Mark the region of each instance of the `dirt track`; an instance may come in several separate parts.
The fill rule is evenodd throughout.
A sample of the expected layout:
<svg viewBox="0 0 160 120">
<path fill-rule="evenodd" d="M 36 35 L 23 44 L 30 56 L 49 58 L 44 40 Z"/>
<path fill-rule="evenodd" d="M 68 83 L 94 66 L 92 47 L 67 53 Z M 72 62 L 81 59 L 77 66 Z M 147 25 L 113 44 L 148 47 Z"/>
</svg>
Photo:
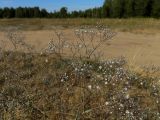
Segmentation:
<svg viewBox="0 0 160 120">
<path fill-rule="evenodd" d="M 125 32 L 118 32 L 118 34 L 114 37 L 112 41 L 108 42 L 111 44 L 109 46 L 103 47 L 103 48 L 105 55 L 106 58 L 109 58 L 121 56 L 125 56 L 130 64 L 145 65 L 150 65 L 154 64 L 158 66 L 160 66 L 160 33 L 158 32 L 153 34 L 149 34 L 145 33 L 140 34 Z M 36 49 L 39 50 L 43 49 L 48 43 L 48 42 L 52 37 L 53 39 L 53 31 L 47 30 L 42 30 L 38 31 L 25 31 L 24 33 L 28 42 L 35 46 Z M 75 38 L 74 35 L 73 29 L 65 29 L 63 31 L 65 35 L 66 39 L 72 40 Z M 5 39 L 4 32 L 0 32 L 0 40 L 1 40 Z"/>
</svg>

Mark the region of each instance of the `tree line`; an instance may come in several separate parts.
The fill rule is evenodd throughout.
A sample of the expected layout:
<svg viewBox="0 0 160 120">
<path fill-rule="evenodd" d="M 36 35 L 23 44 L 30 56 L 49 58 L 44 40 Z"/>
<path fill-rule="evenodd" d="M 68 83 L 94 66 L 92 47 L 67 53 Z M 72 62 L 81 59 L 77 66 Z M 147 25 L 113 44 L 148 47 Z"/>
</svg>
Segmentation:
<svg viewBox="0 0 160 120">
<path fill-rule="evenodd" d="M 41 9 L 38 7 L 26 7 L 10 8 L 6 7 L 2 8 L 0 8 L 0 18 L 82 18 L 120 18 L 139 17 L 154 17 L 159 18 L 160 16 L 160 0 L 105 0 L 103 6 L 85 10 L 76 11 L 68 12 L 68 11 L 67 7 L 62 7 L 59 11 L 49 12 L 45 9 Z"/>
<path fill-rule="evenodd" d="M 160 0 L 105 0 L 103 7 L 103 15 L 105 15 L 104 17 L 116 18 L 120 18 L 137 17 L 158 17 L 156 18 L 160 17 Z"/>
<path fill-rule="evenodd" d="M 69 18 L 84 17 L 84 18 L 89 17 L 101 17 L 101 8 L 98 8 L 88 9 L 84 11 L 76 11 L 68 12 L 68 11 L 67 7 L 62 7 L 59 11 L 49 12 L 45 9 L 41 9 L 38 7 L 26 7 L 22 8 L 24 7 L 13 8 L 3 7 L 5 8 L 0 8 L 0 18 Z"/>
</svg>

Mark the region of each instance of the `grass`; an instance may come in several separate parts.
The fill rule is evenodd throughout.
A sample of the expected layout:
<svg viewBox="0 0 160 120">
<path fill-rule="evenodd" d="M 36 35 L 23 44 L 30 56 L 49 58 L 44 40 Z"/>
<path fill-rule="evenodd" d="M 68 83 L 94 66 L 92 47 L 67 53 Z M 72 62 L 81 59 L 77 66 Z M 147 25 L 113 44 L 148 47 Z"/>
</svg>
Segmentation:
<svg viewBox="0 0 160 120">
<path fill-rule="evenodd" d="M 37 54 L 14 52 L 9 51 L 4 53 L 0 61 L 0 109 L 0 118 L 3 120 L 13 119 L 38 120 L 49 120 L 70 119 L 68 120 L 77 119 L 89 119 L 93 120 L 102 119 L 121 119 L 126 120 L 130 119 L 134 120 L 141 119 L 158 120 L 160 117 L 160 88 L 158 83 L 159 79 L 158 76 L 153 76 L 148 72 L 145 71 L 141 72 L 133 71 L 128 69 L 126 62 L 123 58 L 119 58 L 105 61 L 104 62 L 88 60 L 80 61 L 76 60 L 76 61 L 65 59 L 61 61 L 54 55 Z"/>
<path fill-rule="evenodd" d="M 121 31 L 125 31 L 148 30 L 160 30 L 160 21 L 159 19 L 147 18 L 139 18 L 121 19 L 92 19 L 88 18 L 86 19 L 80 18 L 77 18 L 73 19 L 0 19 L 0 27 L 2 31 L 5 27 L 15 26 L 19 26 L 20 29 L 25 30 L 37 30 L 48 29 L 52 29 L 52 27 L 56 26 L 60 26 L 65 28 L 70 27 L 75 27 L 83 25 L 94 25 L 98 22 L 97 21 L 104 25 L 106 25 L 110 27 L 111 28 L 116 29 Z"/>
<path fill-rule="evenodd" d="M 124 57 L 106 60 L 94 59 L 92 57 L 88 57 L 88 50 L 90 47 L 85 43 L 84 38 L 85 35 L 91 35 L 91 38 L 93 34 L 100 35 L 100 43 L 103 43 L 115 35 L 103 26 L 99 25 L 97 28 L 97 32 L 87 28 L 78 30 L 77 34 L 80 38 L 72 49 L 73 51 L 74 57 L 70 56 L 63 56 L 63 49 L 66 45 L 61 37 L 61 33 L 56 31 L 59 41 L 56 45 L 56 41 L 51 41 L 46 50 L 40 53 L 33 50 L 23 39 L 21 32 L 10 31 L 8 35 L 9 40 L 14 47 L 14 51 L 8 51 L 4 49 L 4 46 L 1 46 L 0 53 L 0 120 L 8 120 L 12 119 L 19 120 L 85 120 L 113 120 L 117 119 L 124 120 L 135 120 L 139 119 L 144 120 L 160 120 L 160 73 L 159 75 L 160 70 L 155 67 L 149 69 L 147 68 L 131 68 L 127 63 Z M 82 54 L 77 55 L 77 47 L 79 52 L 82 50 L 86 49 L 86 56 Z M 23 49 L 28 50 L 32 52 L 22 52 Z M 98 48 L 92 45 L 93 49 Z M 75 48 L 75 53 L 73 48 Z"/>
</svg>

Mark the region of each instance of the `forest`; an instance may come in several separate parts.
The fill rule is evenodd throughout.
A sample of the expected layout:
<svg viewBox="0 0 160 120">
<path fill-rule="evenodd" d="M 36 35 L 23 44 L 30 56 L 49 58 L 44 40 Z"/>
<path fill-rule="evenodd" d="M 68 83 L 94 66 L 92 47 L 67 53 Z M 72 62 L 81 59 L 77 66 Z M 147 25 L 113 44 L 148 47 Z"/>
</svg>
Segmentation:
<svg viewBox="0 0 160 120">
<path fill-rule="evenodd" d="M 38 7 L 25 7 L 11 8 L 7 7 L 1 8 L 0 6 L 0 18 L 117 18 L 144 17 L 150 17 L 159 18 L 160 16 L 160 0 L 105 0 L 103 6 L 99 7 L 92 8 L 84 10 L 74 11 L 68 11 L 68 9 L 67 7 L 63 7 L 59 10 L 57 11 L 49 12 L 45 9 L 42 9 Z"/>
</svg>

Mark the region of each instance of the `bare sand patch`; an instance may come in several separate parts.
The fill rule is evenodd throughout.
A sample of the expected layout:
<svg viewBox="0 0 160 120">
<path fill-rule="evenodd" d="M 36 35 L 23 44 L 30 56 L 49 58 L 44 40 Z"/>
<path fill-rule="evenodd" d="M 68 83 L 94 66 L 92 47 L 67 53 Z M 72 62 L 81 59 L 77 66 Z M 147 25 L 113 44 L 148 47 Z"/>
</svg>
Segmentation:
<svg viewBox="0 0 160 120">
<path fill-rule="evenodd" d="M 160 33 L 156 32 L 153 33 L 155 34 L 150 34 L 144 33 L 140 34 L 128 32 L 118 32 L 118 34 L 112 39 L 114 40 L 109 41 L 109 45 L 103 46 L 101 49 L 103 50 L 105 58 L 110 58 L 122 56 L 126 57 L 127 61 L 128 59 L 129 64 L 144 65 L 150 65 L 154 64 L 155 65 L 160 66 Z M 24 32 L 26 39 L 27 42 L 35 46 L 36 50 L 40 51 L 41 50 L 46 47 L 51 38 L 55 39 L 54 33 L 53 30 L 39 30 L 35 31 L 24 31 Z M 62 30 L 64 34 L 66 39 L 71 41 L 75 39 L 76 38 L 74 34 L 74 29 L 68 28 L 70 29 L 64 29 Z M 5 37 L 5 33 L 1 31 L 0 34 L 0 40 L 2 40 L 6 39 Z"/>
</svg>

